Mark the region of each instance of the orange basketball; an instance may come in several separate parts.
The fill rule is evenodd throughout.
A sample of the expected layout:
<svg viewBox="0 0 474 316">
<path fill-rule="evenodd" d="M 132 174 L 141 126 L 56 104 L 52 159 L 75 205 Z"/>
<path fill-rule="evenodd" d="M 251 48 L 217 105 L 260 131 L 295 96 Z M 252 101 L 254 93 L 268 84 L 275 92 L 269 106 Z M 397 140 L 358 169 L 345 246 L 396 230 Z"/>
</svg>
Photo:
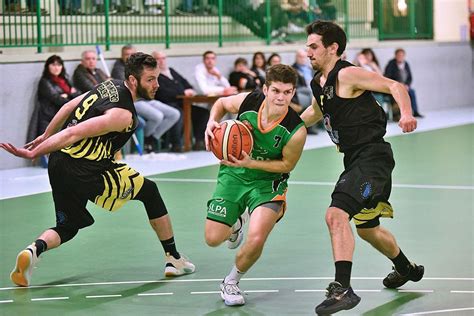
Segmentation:
<svg viewBox="0 0 474 316">
<path fill-rule="evenodd" d="M 238 159 L 243 159 L 242 150 L 248 154 L 252 151 L 253 145 L 253 137 L 248 127 L 243 123 L 237 120 L 226 120 L 220 123 L 220 128 L 216 128 L 213 132 L 215 137 L 210 143 L 210 148 L 216 157 L 221 160 L 229 160 L 228 157 L 229 154 Z"/>
</svg>

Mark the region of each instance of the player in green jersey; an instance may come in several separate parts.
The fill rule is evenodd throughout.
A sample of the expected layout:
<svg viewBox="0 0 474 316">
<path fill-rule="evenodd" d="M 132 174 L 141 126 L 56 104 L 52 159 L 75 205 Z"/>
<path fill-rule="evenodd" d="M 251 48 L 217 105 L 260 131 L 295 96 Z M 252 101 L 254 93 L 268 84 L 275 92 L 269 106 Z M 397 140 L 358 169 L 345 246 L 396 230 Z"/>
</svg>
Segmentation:
<svg viewBox="0 0 474 316">
<path fill-rule="evenodd" d="M 240 279 L 260 257 L 264 244 L 275 224 L 284 214 L 286 207 L 286 195 L 289 172 L 293 170 L 301 155 L 306 138 L 306 129 L 299 115 L 289 107 L 296 88 L 297 74 L 292 68 L 286 65 L 275 65 L 267 71 L 265 84 L 262 90 L 221 98 L 213 105 L 205 134 L 206 147 L 209 151 L 209 141 L 214 138 L 213 130 L 220 127 L 218 123 L 226 113 L 238 114 L 238 119 L 248 126 L 254 138 L 254 147 L 249 156 L 244 152 L 241 161 L 232 156 L 229 161 L 222 161 L 214 194 L 209 202 L 205 230 L 205 238 L 208 246 L 215 247 L 226 241 L 229 248 L 237 248 L 243 239 L 242 226 L 250 215 L 248 234 L 245 242 L 238 252 L 233 267 L 221 284 L 221 296 L 226 305 L 244 305 L 245 301 L 239 286 Z"/>
</svg>

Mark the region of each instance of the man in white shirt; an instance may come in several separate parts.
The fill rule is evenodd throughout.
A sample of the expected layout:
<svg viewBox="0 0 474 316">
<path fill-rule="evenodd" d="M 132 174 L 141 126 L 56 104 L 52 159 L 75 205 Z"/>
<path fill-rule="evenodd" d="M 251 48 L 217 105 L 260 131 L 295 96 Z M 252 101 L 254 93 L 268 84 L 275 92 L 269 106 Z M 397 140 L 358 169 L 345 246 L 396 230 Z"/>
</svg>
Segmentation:
<svg viewBox="0 0 474 316">
<path fill-rule="evenodd" d="M 206 51 L 203 55 L 203 62 L 195 67 L 195 79 L 199 93 L 206 95 L 230 96 L 237 93 L 237 88 L 230 85 L 226 77 L 222 75 L 216 66 L 216 54 L 212 51 Z M 210 105 L 208 104 L 194 104 L 192 117 L 193 121 L 193 130 L 195 141 L 193 148 L 195 150 L 205 150 L 204 139 L 204 133 L 206 128 L 206 124 L 201 124 L 208 121 Z"/>
</svg>

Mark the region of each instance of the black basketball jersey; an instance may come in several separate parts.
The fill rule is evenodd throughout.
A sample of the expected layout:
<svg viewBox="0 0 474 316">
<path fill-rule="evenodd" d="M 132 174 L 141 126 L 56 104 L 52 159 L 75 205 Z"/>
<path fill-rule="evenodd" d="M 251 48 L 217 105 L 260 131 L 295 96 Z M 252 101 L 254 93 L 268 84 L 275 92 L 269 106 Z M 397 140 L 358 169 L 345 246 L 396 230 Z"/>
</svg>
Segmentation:
<svg viewBox="0 0 474 316">
<path fill-rule="evenodd" d="M 63 129 L 79 124 L 91 118 L 102 115 L 108 110 L 112 108 L 122 108 L 131 112 L 133 117 L 132 122 L 128 128 L 121 132 L 112 132 L 99 136 L 87 138 L 81 140 L 61 150 L 61 152 L 75 159 L 94 161 L 112 161 L 115 153 L 122 148 L 132 135 L 138 124 L 137 116 L 131 93 L 125 85 L 123 81 L 117 80 L 108 80 L 97 85 L 88 93 L 73 111 L 64 124 Z"/>
<path fill-rule="evenodd" d="M 344 68 L 354 65 L 346 61 L 338 60 L 329 74 L 325 84 L 321 87 L 319 81 L 321 74 L 320 72 L 316 73 L 311 83 L 312 92 L 323 114 L 324 125 L 331 139 L 338 147 L 341 152 L 346 152 L 357 148 L 364 144 L 383 141 L 383 136 L 385 135 L 387 122 L 385 114 L 383 110 L 378 104 L 370 91 L 365 91 L 359 96 L 355 98 L 342 98 L 336 95 L 336 84 L 339 71 Z"/>
</svg>

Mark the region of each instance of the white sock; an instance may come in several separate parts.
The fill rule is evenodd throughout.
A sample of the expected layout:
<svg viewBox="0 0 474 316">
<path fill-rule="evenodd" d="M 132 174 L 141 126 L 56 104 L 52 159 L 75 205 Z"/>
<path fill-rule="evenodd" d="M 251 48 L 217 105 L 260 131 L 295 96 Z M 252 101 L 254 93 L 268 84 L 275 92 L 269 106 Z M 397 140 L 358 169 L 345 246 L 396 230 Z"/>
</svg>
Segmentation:
<svg viewBox="0 0 474 316">
<path fill-rule="evenodd" d="M 229 283 L 229 280 L 234 282 L 230 282 L 231 283 L 236 283 L 240 282 L 240 280 L 246 272 L 242 272 L 238 270 L 235 264 L 229 274 L 225 277 L 224 281 L 225 283 Z"/>
</svg>

